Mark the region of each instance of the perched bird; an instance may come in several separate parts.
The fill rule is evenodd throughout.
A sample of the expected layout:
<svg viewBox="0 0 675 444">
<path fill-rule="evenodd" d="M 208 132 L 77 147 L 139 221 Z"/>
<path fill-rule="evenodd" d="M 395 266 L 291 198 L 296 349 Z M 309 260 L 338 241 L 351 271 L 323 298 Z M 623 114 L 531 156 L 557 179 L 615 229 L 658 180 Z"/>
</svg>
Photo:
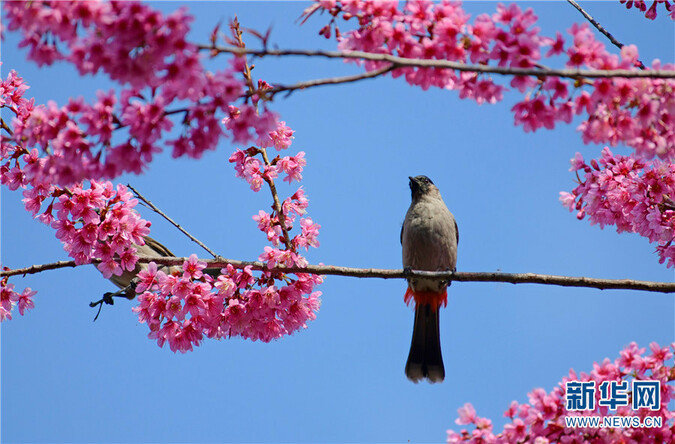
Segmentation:
<svg viewBox="0 0 675 444">
<path fill-rule="evenodd" d="M 145 245 L 141 246 L 134 244 L 139 256 L 170 257 L 177 257 L 169 249 L 158 241 L 149 236 L 144 236 Z M 132 279 L 136 277 L 141 270 L 147 269 L 147 264 L 143 263 L 137 263 L 133 271 L 129 271 L 125 270 L 120 276 L 113 275 L 108 279 L 119 288 L 123 290 L 127 288 L 131 283 Z M 181 274 L 182 270 L 180 266 L 167 266 L 161 265 L 157 268 L 167 274 L 177 273 Z M 204 268 L 203 273 L 215 278 L 220 275 L 220 268 Z M 128 298 L 132 299 L 136 297 L 133 291 L 126 292 Z"/>
<path fill-rule="evenodd" d="M 412 196 L 412 202 L 406 214 L 401 231 L 402 257 L 404 270 L 449 271 L 456 271 L 458 232 L 456 221 L 444 202 L 438 189 L 427 176 L 408 177 Z M 405 370 L 406 377 L 416 383 L 425 378 L 432 383 L 444 381 L 445 374 L 440 343 L 439 316 L 439 308 L 442 304 L 447 305 L 447 291 L 448 281 L 410 277 L 404 299 L 408 304 L 413 298 L 415 302 L 415 316 L 411 346 Z"/>
</svg>

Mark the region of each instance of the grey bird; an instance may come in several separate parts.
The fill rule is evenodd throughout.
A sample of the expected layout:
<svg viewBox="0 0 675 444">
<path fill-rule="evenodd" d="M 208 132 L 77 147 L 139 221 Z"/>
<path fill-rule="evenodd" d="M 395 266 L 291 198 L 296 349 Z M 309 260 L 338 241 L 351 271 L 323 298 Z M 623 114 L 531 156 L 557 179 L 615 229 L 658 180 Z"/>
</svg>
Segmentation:
<svg viewBox="0 0 675 444">
<path fill-rule="evenodd" d="M 438 189 L 428 177 L 422 175 L 408 178 L 412 196 L 412 202 L 406 214 L 401 231 L 402 261 L 405 270 L 445 271 L 456 271 L 458 232 L 456 221 L 444 202 Z M 439 318 L 439 309 L 442 304 L 447 304 L 447 291 L 448 281 L 410 277 L 405 297 L 406 304 L 415 299 L 415 315 L 411 346 L 405 369 L 406 377 L 416 383 L 425 378 L 431 383 L 442 382 L 445 377 L 440 341 Z"/>
<path fill-rule="evenodd" d="M 137 249 L 137 255 L 142 256 L 167 257 L 177 257 L 168 248 L 158 241 L 149 236 L 144 236 L 145 245 L 141 246 L 136 244 L 132 245 Z M 133 271 L 129 271 L 125 270 L 120 276 L 113 275 L 108 279 L 119 288 L 123 290 L 128 288 L 132 281 L 141 270 L 147 269 L 147 264 L 141 263 L 137 263 Z M 179 266 L 167 266 L 159 265 L 157 268 L 167 274 L 180 273 L 183 269 Z M 205 268 L 202 273 L 208 274 L 215 278 L 220 274 L 220 268 Z M 128 299 L 134 299 L 136 295 L 133 290 L 125 293 Z"/>
</svg>

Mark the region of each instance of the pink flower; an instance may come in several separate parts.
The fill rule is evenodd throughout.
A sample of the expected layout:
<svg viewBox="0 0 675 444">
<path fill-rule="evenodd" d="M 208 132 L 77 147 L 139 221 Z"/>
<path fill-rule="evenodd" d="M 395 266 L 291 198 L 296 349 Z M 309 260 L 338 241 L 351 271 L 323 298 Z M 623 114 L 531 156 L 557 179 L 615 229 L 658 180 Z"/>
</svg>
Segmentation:
<svg viewBox="0 0 675 444">
<path fill-rule="evenodd" d="M 634 45 L 624 45 L 621 49 L 621 58 L 632 66 L 638 62 L 638 48 Z"/>
<path fill-rule="evenodd" d="M 23 316 L 27 310 L 34 308 L 34 302 L 32 298 L 36 293 L 36 291 L 32 291 L 30 287 L 25 288 L 20 294 L 14 290 L 14 285 L 7 282 L 8 278 L 6 277 L 0 280 L 0 322 L 12 319 L 12 311 L 15 306 L 18 306 L 19 314 Z"/>
<path fill-rule="evenodd" d="M 138 283 L 136 287 L 136 293 L 142 293 L 148 290 L 155 290 L 162 281 L 165 276 L 163 272 L 157 270 L 157 264 L 151 261 L 147 266 L 147 268 L 140 271 L 137 276 L 138 278 Z"/>
<path fill-rule="evenodd" d="M 98 269 L 103 275 L 106 279 L 110 278 L 113 274 L 119 277 L 123 272 L 123 270 L 119 263 L 113 259 L 109 259 L 101 262 L 97 267 Z"/>
<path fill-rule="evenodd" d="M 236 289 L 236 285 L 232 279 L 224 273 L 219 276 L 213 286 L 218 290 L 218 294 L 227 297 L 232 297 Z"/>
<path fill-rule="evenodd" d="M 5 311 L 9 312 L 12 310 L 13 302 L 18 298 L 14 295 L 18 294 L 14 290 L 14 284 L 8 284 L 6 279 L 2 279 L 0 282 L 2 283 L 2 287 L 0 289 L 0 304 Z"/>
<path fill-rule="evenodd" d="M 298 247 L 303 247 L 307 250 L 310 246 L 312 247 L 319 248 L 319 243 L 317 239 L 319 233 L 320 225 L 313 222 L 311 218 L 302 218 L 300 222 L 302 229 L 302 233 L 294 238 L 293 243 Z"/>
<path fill-rule="evenodd" d="M 292 251 L 284 250 L 274 249 L 268 246 L 264 247 L 265 252 L 259 256 L 259 260 L 266 263 L 269 268 L 273 268 L 278 266 L 287 267 L 291 267 L 295 265 L 295 263 Z"/>
<path fill-rule="evenodd" d="M 465 425 L 475 423 L 477 419 L 475 409 L 470 403 L 466 403 L 463 407 L 461 407 L 457 410 L 459 415 L 455 422 L 456 424 L 461 425 Z"/>
<path fill-rule="evenodd" d="M 291 197 L 284 200 L 282 205 L 284 214 L 287 218 L 291 218 L 294 220 L 295 215 L 301 216 L 305 214 L 308 206 L 308 199 L 304 196 L 304 191 L 301 186 Z"/>
<path fill-rule="evenodd" d="M 167 319 L 175 319 L 180 321 L 184 319 L 185 315 L 183 309 L 182 299 L 174 295 L 168 299 L 165 306 L 165 310 L 163 316 Z"/>
<path fill-rule="evenodd" d="M 202 270 L 206 268 L 206 263 L 199 261 L 196 254 L 192 254 L 187 261 L 183 263 L 184 276 L 193 279 L 199 279 L 203 276 Z"/>
<path fill-rule="evenodd" d="M 280 168 L 288 176 L 283 180 L 291 183 L 293 180 L 300 181 L 303 179 L 301 174 L 303 169 L 306 164 L 306 160 L 304 158 L 305 153 L 302 151 L 297 154 L 297 155 L 292 157 L 286 156 L 279 160 L 278 164 Z"/>
<path fill-rule="evenodd" d="M 284 121 L 278 121 L 275 129 L 263 137 L 259 138 L 258 145 L 262 148 L 273 146 L 278 151 L 289 148 L 292 142 L 294 131 L 288 127 Z"/>
</svg>

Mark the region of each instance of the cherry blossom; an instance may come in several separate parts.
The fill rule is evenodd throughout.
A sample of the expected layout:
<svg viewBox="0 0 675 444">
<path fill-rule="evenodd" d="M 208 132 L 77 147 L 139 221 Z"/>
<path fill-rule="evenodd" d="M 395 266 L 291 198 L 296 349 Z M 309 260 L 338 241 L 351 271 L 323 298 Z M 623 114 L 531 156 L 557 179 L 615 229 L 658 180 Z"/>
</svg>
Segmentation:
<svg viewBox="0 0 675 444">
<path fill-rule="evenodd" d="M 206 338 L 218 339 L 235 336 L 267 342 L 306 327 L 308 322 L 315 318 L 320 305 L 320 292 L 314 288 L 322 282 L 322 277 L 305 273 L 284 273 L 277 271 L 254 272 L 250 266 L 240 270 L 228 264 L 215 279 L 204 271 L 206 265 L 193 254 L 180 269 L 168 274 L 153 263 L 138 275 L 139 281 L 137 288 L 139 305 L 133 309 L 138 315 L 139 322 L 147 324 L 150 330 L 149 336 L 161 347 L 166 343 L 173 352 L 189 352 Z M 261 210 L 253 218 L 272 246 L 265 246 L 258 259 L 269 268 L 303 268 L 309 263 L 298 251 L 300 248 L 319 247 L 317 237 L 320 226 L 307 217 L 300 218 L 301 231 L 286 244 L 283 233 L 292 231 L 296 217 L 305 215 L 308 204 L 304 191 L 301 187 L 292 195 L 284 200 L 281 209 L 282 219 L 276 209 L 271 213 Z M 258 191 L 267 183 L 271 184 L 276 175 L 277 167 L 288 175 L 297 177 L 305 164 L 304 152 L 266 162 L 263 153 L 268 146 L 283 150 L 290 146 L 293 132 L 283 121 L 276 121 L 276 127 L 265 136 L 258 137 L 261 146 L 235 150 L 229 160 L 234 164 L 235 174 L 250 184 L 253 191 Z"/>
<path fill-rule="evenodd" d="M 580 184 L 571 192 L 561 192 L 560 198 L 562 203 L 572 211 L 577 211 L 577 218 L 582 219 L 588 215 L 591 224 L 598 224 L 602 228 L 608 225 L 615 225 L 618 232 L 635 232 L 657 244 L 656 248 L 660 263 L 666 262 L 668 267 L 675 267 L 675 202 L 671 199 L 675 194 L 675 164 L 667 163 L 658 160 L 646 161 L 635 155 L 628 156 L 614 155 L 607 146 L 598 160 L 592 159 L 589 166 L 578 152 L 571 162 L 571 171 L 576 171 Z"/>
<path fill-rule="evenodd" d="M 8 283 L 8 278 L 5 277 L 0 280 L 0 322 L 12 319 L 12 312 L 15 307 L 18 307 L 19 314 L 23 316 L 27 310 L 34 308 L 34 302 L 32 298 L 37 292 L 28 287 L 21 292 L 14 291 L 15 285 Z"/>
<path fill-rule="evenodd" d="M 675 20 L 675 4 L 671 4 L 671 0 L 652 0 L 651 6 L 647 9 L 647 1 L 643 0 L 619 0 L 627 9 L 631 9 L 634 5 L 637 10 L 643 12 L 646 18 L 652 20 L 656 19 L 657 13 L 657 5 L 662 3 L 665 7 L 666 11 L 668 11 L 668 15 L 671 19 Z"/>
<path fill-rule="evenodd" d="M 270 136 L 277 115 L 265 109 L 258 110 L 250 104 L 241 104 L 232 115 L 233 103 L 244 96 L 240 62 L 234 57 L 226 69 L 214 73 L 204 69 L 198 46 L 185 39 L 193 19 L 182 8 L 166 16 L 139 2 L 5 2 L 3 6 L 8 23 L 7 29 L 21 31 L 24 37 L 20 45 L 30 47 L 28 58 L 43 66 L 60 61 L 74 64 L 81 75 L 104 73 L 121 86 L 119 91 L 98 92 L 97 99 L 89 103 L 78 97 L 61 106 L 53 102 L 35 107 L 32 102 L 4 99 L 9 94 L 20 96 L 26 91 L 15 84 L 16 74 L 12 74 L 2 85 L 3 106 L 14 111 L 13 133 L 5 142 L 16 144 L 26 151 L 38 148 L 42 166 L 34 171 L 42 182 L 67 186 L 89 179 L 112 179 L 128 171 L 139 175 L 164 147 L 171 147 L 173 156 L 199 158 L 207 151 L 214 150 L 221 138 L 230 137 L 237 143 L 247 143 L 264 135 L 277 147 L 287 146 L 292 135 L 282 128 Z M 10 170 L 11 185 L 18 184 L 21 179 L 21 170 Z M 183 128 L 178 136 L 168 134 L 178 121 Z M 220 125 L 227 118 L 225 129 Z"/>
<path fill-rule="evenodd" d="M 458 432 L 451 429 L 447 431 L 447 443 L 491 443 L 500 444 L 530 442 L 541 444 L 554 442 L 567 443 L 595 442 L 612 443 L 672 442 L 675 432 L 675 414 L 668 406 L 675 397 L 675 365 L 673 361 L 674 343 L 667 347 L 662 347 L 653 341 L 649 347 L 651 353 L 645 354 L 645 349 L 632 342 L 620 352 L 620 357 L 612 361 L 606 359 L 601 363 L 594 363 L 593 370 L 588 373 L 578 373 L 573 370 L 550 392 L 538 387 L 528 394 L 528 403 L 512 402 L 503 415 L 510 419 L 501 432 L 495 432 L 489 419 L 478 416 L 473 406 L 468 403 L 459 409 L 456 424 L 472 426 L 471 430 L 465 428 Z M 599 404 L 601 394 L 598 389 L 595 394 L 595 409 L 571 412 L 566 410 L 566 381 L 595 381 L 596 388 L 606 381 L 632 381 L 633 379 L 661 381 L 660 410 L 640 409 L 634 412 L 630 406 L 618 406 L 615 412 Z M 634 414 L 643 419 L 646 415 L 661 417 L 663 422 L 661 428 L 567 428 L 565 421 L 565 416 L 607 416 L 608 414 L 625 416 Z"/>
<path fill-rule="evenodd" d="M 559 32 L 555 38 L 542 35 L 536 26 L 537 18 L 531 7 L 523 11 L 517 4 L 506 5 L 498 4 L 496 13 L 479 15 L 472 21 L 459 2 L 407 2 L 399 8 L 393 1 L 384 5 L 368 0 L 319 2 L 318 6 L 333 16 L 327 30 L 323 27 L 320 34 L 331 36 L 330 27 L 334 25 L 339 49 L 389 54 L 409 58 L 432 59 L 503 67 L 524 68 L 556 64 L 545 59 L 561 54 L 565 56 L 565 67 L 596 70 L 633 69 L 638 63 L 638 49 L 633 45 L 624 46 L 619 55 L 609 53 L 604 44 L 597 40 L 587 24 L 573 25 L 567 32 L 568 40 Z M 402 67 L 391 72 L 392 78 L 404 77 L 407 83 L 424 88 L 435 87 L 458 91 L 460 98 L 493 104 L 502 100 L 504 91 L 512 88 L 524 94 L 524 98 L 513 106 L 514 122 L 527 132 L 555 128 L 559 122 L 570 123 L 576 114 L 586 119 L 578 126 L 584 143 L 608 143 L 613 146 L 621 143 L 631 147 L 646 160 L 656 157 L 670 161 L 675 160 L 675 127 L 671 117 L 675 108 L 675 81 L 671 79 L 632 79 L 618 78 L 578 80 L 548 77 L 514 76 L 508 85 L 501 84 L 489 75 L 435 68 Z M 358 61 L 369 71 L 382 68 L 387 62 Z M 354 24 L 355 29 L 339 32 L 337 18 Z M 675 65 L 662 63 L 655 59 L 650 69 L 674 69 Z"/>
<path fill-rule="evenodd" d="M 206 266 L 193 255 L 182 265 L 182 274 L 168 275 L 151 263 L 148 269 L 139 273 L 139 284 L 137 288 L 139 305 L 132 309 L 138 314 L 139 322 L 147 324 L 150 330 L 148 337 L 155 340 L 160 347 L 167 343 L 172 351 L 188 352 L 205 338 L 219 339 L 235 336 L 267 342 L 306 327 L 307 322 L 315 319 L 320 304 L 319 299 L 320 293 L 312 289 L 323 281 L 319 276 L 297 273 L 295 278 L 285 277 L 283 286 L 277 288 L 273 272 L 262 272 L 257 278 L 249 267 L 239 270 L 230 265 L 223 269 L 216 280 L 201 272 Z M 264 256 L 270 267 L 284 264 L 291 266 L 298 261 L 297 255 L 290 251 L 275 250 L 267 246 Z M 276 258 L 284 258 L 279 262 L 275 262 Z"/>
</svg>

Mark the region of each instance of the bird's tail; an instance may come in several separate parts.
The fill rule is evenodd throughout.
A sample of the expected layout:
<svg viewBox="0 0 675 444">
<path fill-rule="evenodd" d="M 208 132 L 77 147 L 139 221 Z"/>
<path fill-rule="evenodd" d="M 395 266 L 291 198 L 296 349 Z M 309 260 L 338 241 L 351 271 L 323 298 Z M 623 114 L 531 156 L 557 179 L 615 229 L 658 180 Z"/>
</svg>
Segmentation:
<svg viewBox="0 0 675 444">
<path fill-rule="evenodd" d="M 427 378 L 431 383 L 442 382 L 445 376 L 445 373 L 440 342 L 439 317 L 438 305 L 432 304 L 423 304 L 417 303 L 415 309 L 415 314 L 412 341 L 408 358 L 405 369 L 406 377 L 416 383 L 425 378 Z"/>
</svg>

